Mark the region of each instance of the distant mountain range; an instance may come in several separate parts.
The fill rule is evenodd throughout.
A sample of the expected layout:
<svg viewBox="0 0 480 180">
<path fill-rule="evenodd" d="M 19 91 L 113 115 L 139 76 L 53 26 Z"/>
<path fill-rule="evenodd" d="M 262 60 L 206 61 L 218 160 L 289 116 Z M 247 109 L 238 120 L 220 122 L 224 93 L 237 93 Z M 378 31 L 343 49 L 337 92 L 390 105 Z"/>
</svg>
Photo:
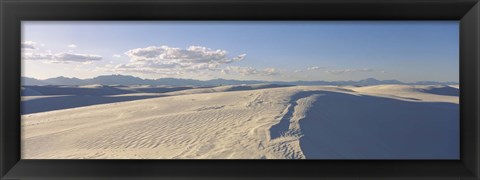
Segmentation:
<svg viewBox="0 0 480 180">
<path fill-rule="evenodd" d="M 202 80 L 170 78 L 150 79 L 143 79 L 138 77 L 122 75 L 105 75 L 89 79 L 70 78 L 61 76 L 59 77 L 42 80 L 26 77 L 22 77 L 22 85 L 87 85 L 92 84 L 115 85 L 157 85 L 180 86 L 208 86 L 229 85 L 252 84 L 263 84 L 268 83 L 268 84 L 291 85 L 344 85 L 365 86 L 370 85 L 393 84 L 429 85 L 455 85 L 459 83 L 455 82 L 445 82 L 423 81 L 412 83 L 406 83 L 396 80 L 379 80 L 372 78 L 365 79 L 357 81 L 293 81 L 289 82 L 279 81 L 268 81 L 246 80 L 215 79 L 202 81 Z"/>
</svg>

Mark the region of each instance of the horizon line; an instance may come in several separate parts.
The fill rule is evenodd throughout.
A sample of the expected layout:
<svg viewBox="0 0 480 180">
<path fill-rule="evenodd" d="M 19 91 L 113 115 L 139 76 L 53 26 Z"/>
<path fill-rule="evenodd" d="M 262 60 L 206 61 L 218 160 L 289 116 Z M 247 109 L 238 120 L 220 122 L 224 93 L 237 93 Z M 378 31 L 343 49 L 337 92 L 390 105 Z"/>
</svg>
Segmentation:
<svg viewBox="0 0 480 180">
<path fill-rule="evenodd" d="M 283 81 L 275 80 L 277 81 L 261 80 L 249 80 L 231 79 L 217 78 L 205 80 L 195 79 L 177 78 L 173 77 L 169 77 L 153 79 L 143 78 L 131 75 L 111 74 L 109 75 L 101 75 L 90 78 L 82 78 L 72 77 L 60 76 L 43 79 L 39 79 L 34 77 L 21 76 L 21 78 L 30 78 L 43 81 L 46 80 L 50 79 L 63 77 L 64 78 L 74 79 L 85 80 L 92 79 L 103 76 L 125 76 L 137 78 L 144 80 L 151 80 L 172 79 L 187 80 L 206 81 L 217 80 L 221 79 L 221 80 L 242 81 L 251 81 L 272 82 L 316 82 L 320 81 L 327 82 L 339 82 L 352 81 L 356 82 L 364 80 L 373 79 L 379 81 L 397 81 L 404 84 L 409 84 L 413 83 L 426 82 L 448 83 L 452 83 L 459 84 L 459 82 L 455 81 L 441 81 L 429 80 L 425 80 L 410 82 L 406 82 L 395 79 L 386 79 L 382 80 L 371 77 L 358 80 L 337 80 L 333 81 L 321 80 L 305 80 L 287 81 Z"/>
</svg>

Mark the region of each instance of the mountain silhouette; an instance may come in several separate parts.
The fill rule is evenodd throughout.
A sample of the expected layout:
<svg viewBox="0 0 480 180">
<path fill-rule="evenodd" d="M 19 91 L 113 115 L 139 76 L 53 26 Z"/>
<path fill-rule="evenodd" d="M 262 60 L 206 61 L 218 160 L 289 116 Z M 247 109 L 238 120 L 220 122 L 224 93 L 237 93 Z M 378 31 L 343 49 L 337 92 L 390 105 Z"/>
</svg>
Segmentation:
<svg viewBox="0 0 480 180">
<path fill-rule="evenodd" d="M 87 85 L 92 84 L 115 85 L 155 85 L 178 86 L 210 86 L 229 85 L 252 84 L 268 84 L 291 85 L 342 85 L 365 86 L 371 85 L 392 84 L 428 85 L 456 85 L 459 83 L 453 82 L 422 81 L 413 83 L 406 83 L 396 80 L 378 80 L 374 78 L 369 78 L 357 81 L 293 81 L 289 82 L 283 81 L 270 81 L 248 80 L 231 80 L 227 79 L 197 80 L 191 79 L 171 78 L 149 79 L 144 79 L 128 75 L 103 75 L 88 79 L 70 78 L 62 76 L 43 80 L 27 77 L 22 77 L 22 85 Z"/>
</svg>

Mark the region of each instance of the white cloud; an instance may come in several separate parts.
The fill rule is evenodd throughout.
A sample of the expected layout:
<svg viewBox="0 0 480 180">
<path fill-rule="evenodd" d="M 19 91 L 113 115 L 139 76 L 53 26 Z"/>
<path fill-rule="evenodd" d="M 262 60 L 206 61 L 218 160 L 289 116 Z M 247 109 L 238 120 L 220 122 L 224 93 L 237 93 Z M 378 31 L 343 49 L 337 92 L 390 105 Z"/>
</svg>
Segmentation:
<svg viewBox="0 0 480 180">
<path fill-rule="evenodd" d="M 78 46 L 74 44 L 70 44 L 66 46 L 69 48 L 77 48 Z"/>
<path fill-rule="evenodd" d="M 316 66 L 312 66 L 310 67 L 305 68 L 307 69 L 302 69 L 296 70 L 293 72 L 298 73 L 308 71 L 312 71 L 316 70 L 323 69 L 323 67 Z"/>
<path fill-rule="evenodd" d="M 50 53 L 25 53 L 22 57 L 23 60 L 49 60 L 53 59 L 53 55 Z"/>
<path fill-rule="evenodd" d="M 233 66 L 228 66 L 220 71 L 224 74 L 229 74 L 234 73 L 242 75 L 242 76 L 255 75 L 269 76 L 276 75 L 280 74 L 280 70 L 279 70 L 275 68 L 267 68 L 260 70 L 256 69 L 252 67 Z"/>
<path fill-rule="evenodd" d="M 86 54 L 82 54 L 64 53 L 59 53 L 54 55 L 54 59 L 58 61 L 63 61 L 80 62 L 97 61 L 102 60 L 102 56 L 96 55 Z"/>
<path fill-rule="evenodd" d="M 325 71 L 326 73 L 333 74 L 344 74 L 355 73 L 370 72 L 374 72 L 374 70 L 369 68 L 363 68 L 359 69 L 345 69 L 329 70 Z"/>
<path fill-rule="evenodd" d="M 228 66 L 220 71 L 222 72 L 220 73 L 226 74 L 237 73 L 243 75 L 249 75 L 258 74 L 258 70 L 254 69 L 256 68 L 248 67 L 232 66 Z"/>
<path fill-rule="evenodd" d="M 114 54 L 113 56 L 112 54 L 112 57 L 117 58 L 123 57 L 122 56 L 118 54 Z"/>
<path fill-rule="evenodd" d="M 311 66 L 313 67 L 308 67 L 307 70 L 317 70 L 322 68 L 318 66 Z"/>
<path fill-rule="evenodd" d="M 266 68 L 261 71 L 262 75 L 278 75 L 280 72 L 281 71 L 275 68 Z"/>
<path fill-rule="evenodd" d="M 21 43 L 21 47 L 24 49 L 37 49 L 36 46 L 36 42 L 30 41 L 25 41 Z"/>
<path fill-rule="evenodd" d="M 246 55 L 242 54 L 234 57 L 228 57 L 227 51 L 218 49 L 214 50 L 206 47 L 198 46 L 191 46 L 185 49 L 163 46 L 151 46 L 143 48 L 138 48 L 130 50 L 124 53 L 131 59 L 129 63 L 117 65 L 115 69 L 121 71 L 126 71 L 142 73 L 176 74 L 181 74 L 189 72 L 198 72 L 204 70 L 219 71 L 221 65 L 233 63 L 244 59 Z"/>
<path fill-rule="evenodd" d="M 26 53 L 22 56 L 23 60 L 42 60 L 48 63 L 59 63 L 78 62 L 89 63 L 89 62 L 102 60 L 102 56 L 97 55 L 85 54 L 79 54 L 67 53 L 63 52 L 55 54 L 50 53 L 46 52 L 48 53 Z"/>
</svg>

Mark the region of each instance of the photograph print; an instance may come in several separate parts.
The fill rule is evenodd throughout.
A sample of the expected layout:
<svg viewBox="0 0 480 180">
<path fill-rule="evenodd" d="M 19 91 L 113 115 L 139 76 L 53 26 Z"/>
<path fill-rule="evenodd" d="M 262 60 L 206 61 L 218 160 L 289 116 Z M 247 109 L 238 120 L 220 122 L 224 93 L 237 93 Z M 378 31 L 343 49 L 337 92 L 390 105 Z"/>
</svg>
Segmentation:
<svg viewBox="0 0 480 180">
<path fill-rule="evenodd" d="M 459 160 L 459 21 L 114 21 L 22 21 L 21 62 L 22 66 L 21 103 L 21 159 L 287 159 L 342 160 Z"/>
</svg>

